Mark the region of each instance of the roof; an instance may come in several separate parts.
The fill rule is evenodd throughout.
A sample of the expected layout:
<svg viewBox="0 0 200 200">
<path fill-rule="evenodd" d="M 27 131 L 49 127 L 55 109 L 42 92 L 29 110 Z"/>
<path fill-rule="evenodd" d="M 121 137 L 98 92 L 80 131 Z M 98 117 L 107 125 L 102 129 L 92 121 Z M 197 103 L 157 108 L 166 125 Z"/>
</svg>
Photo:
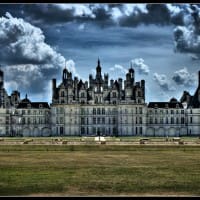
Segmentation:
<svg viewBox="0 0 200 200">
<path fill-rule="evenodd" d="M 178 108 L 183 108 L 183 107 L 182 103 L 178 102 L 151 102 L 148 104 L 148 108 L 153 108 L 157 107 L 158 108 L 177 108 L 177 104 L 178 106 Z"/>
<path fill-rule="evenodd" d="M 196 108 L 200 108 L 200 102 L 198 96 L 200 92 L 200 87 L 198 87 L 197 90 L 196 90 L 194 95 L 191 99 L 191 100 L 188 105 L 188 109 L 189 107 Z"/>
<path fill-rule="evenodd" d="M 46 102 L 29 102 L 31 103 L 27 102 L 20 102 L 18 106 L 17 105 L 17 109 L 24 108 L 29 108 L 36 109 L 41 108 L 39 109 L 46 108 L 50 109 L 49 104 Z"/>
</svg>

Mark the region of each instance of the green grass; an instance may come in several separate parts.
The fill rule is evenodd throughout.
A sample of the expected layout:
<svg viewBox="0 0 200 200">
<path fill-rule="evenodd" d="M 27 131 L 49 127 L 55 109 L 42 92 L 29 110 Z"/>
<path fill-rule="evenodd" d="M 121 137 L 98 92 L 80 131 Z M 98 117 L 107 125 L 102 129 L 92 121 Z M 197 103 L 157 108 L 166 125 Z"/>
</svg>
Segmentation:
<svg viewBox="0 0 200 200">
<path fill-rule="evenodd" d="M 71 195 L 75 196 L 100 195 L 177 195 L 200 195 L 200 147 L 196 146 L 126 146 L 86 145 L 16 145 L 0 145 L 0 195 L 57 195 L 66 196 Z"/>
</svg>

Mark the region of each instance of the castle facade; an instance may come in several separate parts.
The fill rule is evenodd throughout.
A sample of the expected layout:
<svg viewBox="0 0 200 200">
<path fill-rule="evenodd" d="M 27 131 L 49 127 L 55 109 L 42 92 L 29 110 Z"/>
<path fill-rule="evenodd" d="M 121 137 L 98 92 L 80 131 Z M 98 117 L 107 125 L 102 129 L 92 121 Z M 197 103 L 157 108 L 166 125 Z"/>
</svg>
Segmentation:
<svg viewBox="0 0 200 200">
<path fill-rule="evenodd" d="M 80 80 L 76 77 L 72 78 L 72 74 L 65 67 L 62 74 L 62 82 L 58 84 L 56 79 L 52 79 L 52 101 L 50 105 L 46 102 L 31 102 L 27 96 L 21 100 L 19 91 L 13 91 L 9 97 L 4 87 L 3 71 L 0 71 L 0 136 L 94 136 L 98 135 L 111 136 L 196 136 L 200 136 L 200 72 L 199 70 L 198 86 L 194 95 L 190 95 L 189 92 L 185 91 L 179 101 L 173 97 L 169 102 L 145 102 L 145 80 L 135 81 L 135 73 L 132 67 L 128 70 L 124 82 L 122 78 L 116 80 L 110 79 L 108 74 L 101 75 L 101 64 L 99 59 L 97 63 L 95 78 L 89 74 L 89 82 Z"/>
</svg>

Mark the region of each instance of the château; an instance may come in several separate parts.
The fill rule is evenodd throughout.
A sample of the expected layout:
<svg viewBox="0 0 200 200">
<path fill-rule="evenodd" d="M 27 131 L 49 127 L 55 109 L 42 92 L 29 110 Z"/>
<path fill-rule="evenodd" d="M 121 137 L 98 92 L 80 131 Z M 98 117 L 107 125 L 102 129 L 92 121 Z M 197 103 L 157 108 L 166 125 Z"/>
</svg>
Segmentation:
<svg viewBox="0 0 200 200">
<path fill-rule="evenodd" d="M 189 92 L 185 91 L 179 101 L 173 98 L 165 102 L 145 102 L 145 80 L 135 81 L 135 70 L 131 66 L 126 74 L 125 79 L 119 78 L 117 80 L 109 79 L 109 74 L 102 74 L 100 61 L 98 58 L 96 69 L 96 76 L 90 74 L 88 81 L 83 81 L 77 77 L 72 78 L 72 73 L 65 67 L 62 73 L 62 82 L 57 84 L 57 79 L 52 79 L 52 101 L 50 105 L 46 102 L 32 102 L 27 95 L 21 100 L 19 91 L 13 91 L 9 97 L 4 86 L 4 73 L 0 69 L 0 136 L 93 136 L 97 135 L 112 136 L 195 136 L 200 135 L 200 70 L 198 73 L 198 86 L 193 96 Z"/>
</svg>

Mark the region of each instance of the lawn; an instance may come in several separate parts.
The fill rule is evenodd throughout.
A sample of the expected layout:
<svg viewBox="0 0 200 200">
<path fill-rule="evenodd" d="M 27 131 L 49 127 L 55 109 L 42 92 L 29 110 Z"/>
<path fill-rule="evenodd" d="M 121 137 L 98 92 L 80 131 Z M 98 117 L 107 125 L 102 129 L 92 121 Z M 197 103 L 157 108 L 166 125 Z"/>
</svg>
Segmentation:
<svg viewBox="0 0 200 200">
<path fill-rule="evenodd" d="M 200 195 L 200 147 L 196 146 L 183 146 L 179 145 L 175 146 L 147 146 L 143 145 L 139 146 L 115 145 L 30 145 L 0 145 L 0 196 L 9 195 L 54 196 L 82 196 L 95 195 L 99 196 L 120 195 L 135 195 L 139 196 L 148 195 Z"/>
</svg>

